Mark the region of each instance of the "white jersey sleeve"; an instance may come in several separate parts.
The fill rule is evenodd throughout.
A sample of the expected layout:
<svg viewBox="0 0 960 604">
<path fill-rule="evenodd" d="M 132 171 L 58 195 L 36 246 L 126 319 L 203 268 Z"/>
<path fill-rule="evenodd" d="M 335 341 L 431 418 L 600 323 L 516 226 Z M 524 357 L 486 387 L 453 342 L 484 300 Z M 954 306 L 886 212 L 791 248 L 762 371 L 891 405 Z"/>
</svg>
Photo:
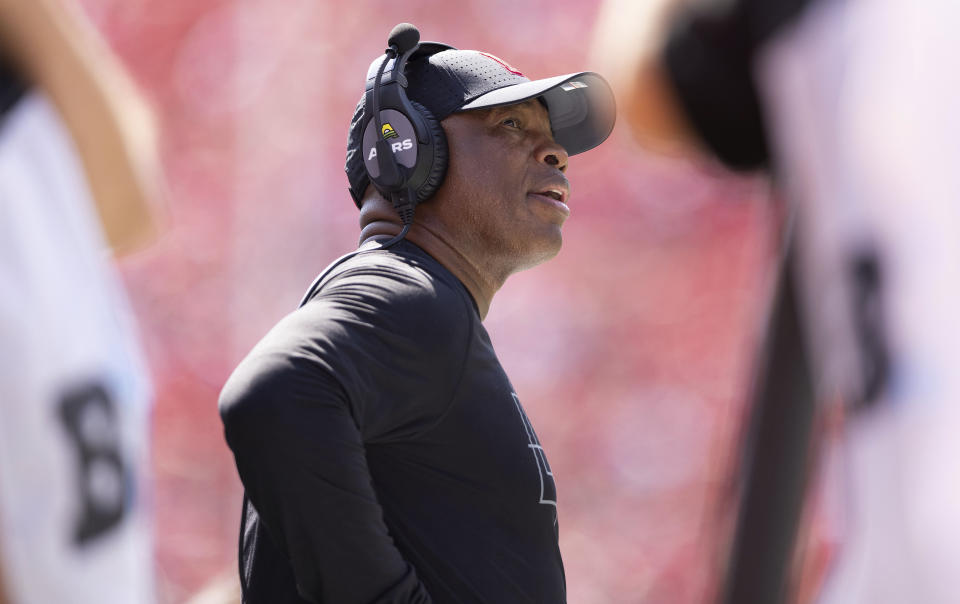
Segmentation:
<svg viewBox="0 0 960 604">
<path fill-rule="evenodd" d="M 112 263 L 76 152 L 56 112 L 44 96 L 31 92 L 10 110 L 0 124 L 0 562 L 8 594 L 16 604 L 48 604 L 53 602 L 147 604 L 154 602 L 153 549 L 148 472 L 150 388 L 127 303 Z"/>
</svg>

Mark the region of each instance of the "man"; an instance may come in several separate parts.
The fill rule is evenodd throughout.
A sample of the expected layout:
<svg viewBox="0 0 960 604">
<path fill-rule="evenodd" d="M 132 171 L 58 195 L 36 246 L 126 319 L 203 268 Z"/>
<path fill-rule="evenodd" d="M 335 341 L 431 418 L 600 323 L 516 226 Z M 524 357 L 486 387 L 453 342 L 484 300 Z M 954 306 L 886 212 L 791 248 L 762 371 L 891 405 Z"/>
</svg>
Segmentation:
<svg viewBox="0 0 960 604">
<path fill-rule="evenodd" d="M 0 33 L 4 43 L 0 59 L 0 412 L 0 602 L 10 604 L 135 602 L 145 604 L 155 601 L 152 523 L 149 511 L 149 418 L 151 390 L 130 313 L 118 276 L 104 251 L 128 251 L 142 245 L 155 229 L 153 206 L 160 194 L 159 168 L 150 117 L 132 83 L 77 7 L 54 0 L 23 2 L 0 0 Z"/>
<path fill-rule="evenodd" d="M 493 55 L 428 43 L 414 41 L 391 38 L 392 53 L 372 63 L 366 92 L 351 123 L 347 157 L 348 181 L 361 214 L 360 250 L 323 273 L 300 309 L 283 319 L 236 369 L 221 394 L 220 410 L 247 496 L 241 545 L 241 579 L 246 603 L 324 602 L 565 602 L 564 572 L 559 550 L 555 483 L 546 456 L 482 324 L 494 296 L 509 275 L 552 258 L 560 249 L 571 189 L 564 174 L 570 155 L 601 144 L 613 127 L 613 98 L 604 80 L 591 72 L 533 81 Z M 435 191 L 402 220 L 395 207 L 403 204 L 406 184 L 385 187 L 383 175 L 397 167 L 384 157 L 392 151 L 404 163 L 404 119 L 384 110 L 378 121 L 373 106 L 384 107 L 403 79 L 416 112 L 436 121 L 432 133 L 417 131 L 416 144 L 433 141 L 425 157 L 450 161 L 429 167 Z M 402 180 L 419 170 L 398 169 Z"/>
<path fill-rule="evenodd" d="M 783 292 L 795 292 L 796 302 L 781 297 L 780 318 L 794 308 L 796 328 L 791 339 L 774 336 L 772 366 L 806 378 L 792 382 L 793 390 L 808 390 L 822 407 L 842 400 L 849 414 L 843 437 L 846 506 L 840 554 L 821 596 L 824 602 L 957 602 L 955 569 L 960 550 L 960 483 L 954 461 L 960 453 L 955 431 L 960 421 L 960 372 L 956 368 L 960 279 L 955 260 L 960 252 L 960 173 L 956 169 L 960 120 L 955 109 L 960 89 L 955 63 L 960 6 L 952 2 L 933 2 L 922 10 L 895 0 L 749 0 L 715 1 L 654 0 L 644 3 L 645 15 L 624 13 L 635 3 L 609 2 L 597 33 L 599 51 L 622 66 L 625 113 L 638 139 L 659 148 L 705 150 L 734 168 L 770 168 L 792 206 L 792 237 Z M 759 547 L 735 582 L 756 595 L 756 585 L 771 585 L 772 593 L 754 598 L 726 594 L 732 602 L 774 602 L 786 598 L 788 558 Z M 740 546 L 748 529 L 756 537 L 775 508 L 788 509 L 783 522 L 765 531 L 775 540 L 791 544 L 800 507 L 779 487 L 756 493 L 757 515 L 744 514 Z M 809 429 L 809 418 L 784 427 L 783 440 L 797 440 L 792 433 Z M 618 37 L 623 24 L 641 23 L 641 36 Z M 755 483 L 776 484 L 768 478 L 792 474 L 781 464 Z M 772 558 L 780 562 L 779 572 L 763 572 Z M 758 469 L 771 451 L 757 453 Z M 763 400 L 776 407 L 775 396 Z"/>
</svg>

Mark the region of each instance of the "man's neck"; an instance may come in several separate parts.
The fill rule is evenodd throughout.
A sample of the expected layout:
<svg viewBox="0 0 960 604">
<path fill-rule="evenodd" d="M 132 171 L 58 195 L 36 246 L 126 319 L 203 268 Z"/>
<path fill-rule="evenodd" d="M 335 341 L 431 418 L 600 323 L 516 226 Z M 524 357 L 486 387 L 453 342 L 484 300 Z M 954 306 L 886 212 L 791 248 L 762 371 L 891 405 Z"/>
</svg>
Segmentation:
<svg viewBox="0 0 960 604">
<path fill-rule="evenodd" d="M 415 222 L 405 238 L 421 248 L 453 274 L 467 289 L 476 304 L 481 320 L 486 317 L 494 294 L 500 289 L 505 279 L 495 278 L 444 238 L 441 234 L 435 232 L 427 226 Z M 367 224 L 361 231 L 360 244 L 364 244 L 375 238 L 397 235 L 400 231 L 400 225 L 389 221 L 375 221 Z"/>
</svg>

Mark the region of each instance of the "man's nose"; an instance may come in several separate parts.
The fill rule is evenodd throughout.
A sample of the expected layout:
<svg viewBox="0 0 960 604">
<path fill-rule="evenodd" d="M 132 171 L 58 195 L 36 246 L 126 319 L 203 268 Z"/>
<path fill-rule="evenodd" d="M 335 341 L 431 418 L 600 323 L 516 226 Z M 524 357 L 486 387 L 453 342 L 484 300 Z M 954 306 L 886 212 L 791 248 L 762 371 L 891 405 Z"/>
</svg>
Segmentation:
<svg viewBox="0 0 960 604">
<path fill-rule="evenodd" d="M 563 173 L 566 169 L 568 164 L 569 158 L 566 150 L 552 139 L 552 137 L 547 138 L 545 137 L 544 141 L 537 150 L 537 160 L 543 162 L 550 166 L 555 167 Z"/>
</svg>

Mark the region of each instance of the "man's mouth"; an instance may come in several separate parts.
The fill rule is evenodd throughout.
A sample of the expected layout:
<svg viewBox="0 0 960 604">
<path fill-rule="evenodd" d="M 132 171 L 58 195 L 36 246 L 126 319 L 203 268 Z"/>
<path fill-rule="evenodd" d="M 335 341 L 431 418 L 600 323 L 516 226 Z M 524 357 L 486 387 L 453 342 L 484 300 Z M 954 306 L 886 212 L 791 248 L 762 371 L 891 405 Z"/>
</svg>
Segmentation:
<svg viewBox="0 0 960 604">
<path fill-rule="evenodd" d="M 564 197 L 562 192 L 558 190 L 554 189 L 547 189 L 549 190 L 540 191 L 539 194 L 550 197 L 557 201 L 564 202 Z"/>
<path fill-rule="evenodd" d="M 560 184 L 546 186 L 539 190 L 530 191 L 534 194 L 550 198 L 561 203 L 566 204 L 569 197 L 569 188 Z"/>
<path fill-rule="evenodd" d="M 566 203 L 568 196 L 568 190 L 559 186 L 550 186 L 536 191 L 532 191 L 528 194 L 531 199 L 537 199 L 541 203 L 553 208 L 555 212 L 557 212 L 564 217 L 563 220 L 570 214 L 570 210 Z"/>
</svg>

